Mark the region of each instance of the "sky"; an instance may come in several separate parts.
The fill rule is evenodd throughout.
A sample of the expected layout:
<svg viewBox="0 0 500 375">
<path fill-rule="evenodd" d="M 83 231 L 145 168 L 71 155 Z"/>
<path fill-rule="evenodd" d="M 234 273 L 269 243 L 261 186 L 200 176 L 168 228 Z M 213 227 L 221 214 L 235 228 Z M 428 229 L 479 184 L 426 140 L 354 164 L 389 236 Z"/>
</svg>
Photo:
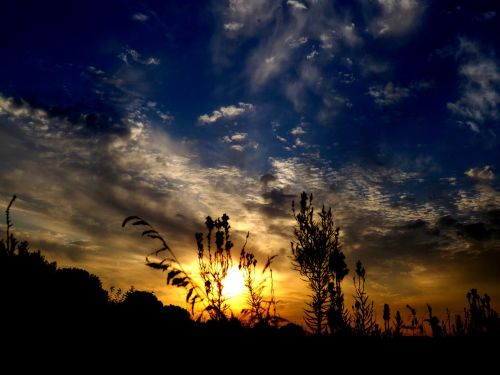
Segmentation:
<svg viewBox="0 0 500 375">
<path fill-rule="evenodd" d="M 203 230 L 204 217 L 228 214 L 237 251 L 250 231 L 247 249 L 256 253 L 262 264 L 267 256 L 277 254 L 274 276 L 280 314 L 298 324 L 309 292 L 290 262 L 290 242 L 293 238 L 292 199 L 297 201 L 302 190 L 313 194 L 316 207 L 332 207 L 350 270 L 343 284 L 348 308 L 352 303 L 352 275 L 358 258 L 366 265 L 368 291 L 380 319 L 384 302 L 402 311 L 409 302 L 423 313 L 427 302 L 441 315 L 447 307 L 459 313 L 466 304 L 465 293 L 473 287 L 490 294 L 497 309 L 500 298 L 500 150 L 498 137 L 500 133 L 500 7 L 497 1 L 338 0 L 120 1 L 19 1 L 0 4 L 0 203 L 5 208 L 13 194 L 19 196 L 11 212 L 16 234 L 62 266 L 83 267 L 98 275 L 106 286 L 152 290 L 163 302 L 183 305 L 183 294 L 165 285 L 164 275 L 143 265 L 152 243 L 140 240 L 138 230 L 120 227 L 125 216 L 141 215 L 160 231 L 188 269 L 195 273 L 196 248 L 194 233 Z"/>
</svg>

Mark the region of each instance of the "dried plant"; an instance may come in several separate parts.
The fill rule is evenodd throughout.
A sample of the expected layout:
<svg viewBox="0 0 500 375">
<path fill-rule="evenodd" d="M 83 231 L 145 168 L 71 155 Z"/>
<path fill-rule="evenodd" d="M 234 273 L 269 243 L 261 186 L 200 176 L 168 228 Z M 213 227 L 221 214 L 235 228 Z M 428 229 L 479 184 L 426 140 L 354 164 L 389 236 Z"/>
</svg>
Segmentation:
<svg viewBox="0 0 500 375">
<path fill-rule="evenodd" d="M 159 232 L 148 222 L 137 216 L 130 216 L 123 221 L 122 228 L 128 223 L 138 226 L 146 226 L 146 230 L 142 232 L 142 236 L 151 238 L 159 242 L 161 246 L 146 257 L 146 265 L 152 268 L 167 272 L 167 285 L 186 289 L 186 301 L 191 307 L 191 313 L 194 314 L 195 307 L 200 302 L 204 306 L 198 319 L 206 312 L 212 320 L 227 320 L 230 309 L 223 292 L 223 281 L 226 277 L 232 264 L 231 250 L 233 246 L 230 236 L 229 217 L 225 214 L 220 218 L 213 220 L 209 215 L 205 222 L 207 233 L 205 238 L 202 233 L 195 233 L 197 249 L 199 272 L 203 287 L 199 286 L 193 278 L 185 270 L 173 251 Z M 157 261 L 151 260 L 152 256 L 158 257 L 162 252 L 167 256 Z M 242 250 L 247 246 L 245 241 Z"/>
<path fill-rule="evenodd" d="M 429 316 L 429 318 L 423 321 L 428 322 L 431 327 L 432 335 L 434 338 L 438 338 L 443 337 L 443 330 L 440 324 L 440 321 L 438 317 L 433 315 L 432 312 L 432 308 L 428 303 L 427 305 Z"/>
<path fill-rule="evenodd" d="M 257 272 L 257 260 L 254 254 L 243 249 L 240 254 L 239 269 L 244 273 L 244 283 L 248 293 L 247 303 L 249 307 L 242 310 L 243 317 L 246 318 L 250 326 L 276 326 L 280 320 L 277 311 L 274 290 L 273 272 L 271 266 L 272 262 L 276 256 L 269 256 L 259 276 Z M 267 286 L 269 290 L 269 298 L 265 299 L 265 292 Z"/>
<path fill-rule="evenodd" d="M 369 301 L 369 298 L 365 288 L 365 280 L 366 272 L 360 260 L 356 264 L 356 272 L 353 278 L 355 291 L 354 299 L 355 301 L 353 308 L 354 322 L 354 330 L 357 335 L 371 335 L 373 330 L 375 327 L 375 314 L 373 301 Z"/>
<path fill-rule="evenodd" d="M 231 250 L 234 246 L 230 238 L 230 232 L 229 217 L 225 214 L 220 218 L 214 220 L 208 215 L 205 224 L 207 228 L 206 241 L 206 246 L 204 245 L 202 233 L 195 233 L 198 252 L 199 273 L 204 285 L 204 293 L 208 301 L 208 305 L 206 309 L 209 313 L 212 319 L 219 320 L 223 320 L 227 319 L 227 312 L 230 310 L 223 292 L 224 287 L 223 282 L 227 275 L 232 263 Z M 242 250 L 243 252 L 247 242 L 246 239 Z M 248 239 L 248 233 L 246 238 Z"/>
</svg>

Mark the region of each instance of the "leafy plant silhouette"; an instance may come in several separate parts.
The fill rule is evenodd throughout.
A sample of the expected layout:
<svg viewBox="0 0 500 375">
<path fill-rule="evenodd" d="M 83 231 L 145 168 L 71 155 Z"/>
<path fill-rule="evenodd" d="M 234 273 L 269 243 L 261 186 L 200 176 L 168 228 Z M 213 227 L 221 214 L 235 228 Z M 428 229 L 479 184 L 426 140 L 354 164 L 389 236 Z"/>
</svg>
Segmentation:
<svg viewBox="0 0 500 375">
<path fill-rule="evenodd" d="M 187 289 L 186 298 L 186 303 L 190 304 L 193 315 L 196 303 L 204 300 L 204 295 L 203 291 L 184 269 L 173 251 L 168 245 L 162 235 L 148 222 L 138 216 L 129 216 L 122 223 L 123 228 L 129 223 L 135 226 L 142 226 L 147 227 L 140 236 L 150 238 L 159 242 L 161 247 L 153 251 L 146 256 L 146 266 L 159 270 L 163 272 L 167 272 L 166 284 L 181 288 Z M 166 252 L 166 256 L 159 261 L 151 260 L 150 257 L 153 256 L 157 257 L 162 252 Z"/>
<path fill-rule="evenodd" d="M 334 225 L 331 208 L 326 210 L 324 206 L 315 219 L 312 194 L 308 197 L 304 191 L 301 195 L 300 208 L 296 212 L 294 202 L 292 202 L 292 209 L 296 224 L 294 231 L 295 241 L 291 242 L 293 268 L 298 271 L 307 281 L 312 292 L 308 306 L 305 310 L 305 322 L 309 329 L 318 335 L 326 332 L 328 311 L 332 306 L 339 307 L 343 310 L 343 298 L 340 288 L 340 283 L 348 270 L 338 261 L 343 260 L 343 255 L 339 250 L 339 228 Z M 333 306 L 330 305 L 333 300 Z"/>
<path fill-rule="evenodd" d="M 203 283 L 201 288 L 196 282 L 185 270 L 173 251 L 159 232 L 148 222 L 137 216 L 129 216 L 123 221 L 122 228 L 129 223 L 138 226 L 146 226 L 146 230 L 142 232 L 142 236 L 151 238 L 160 242 L 161 247 L 149 254 L 146 258 L 146 265 L 152 268 L 167 272 L 167 285 L 186 289 L 186 301 L 191 307 L 191 311 L 194 315 L 195 306 L 199 303 L 203 303 L 204 307 L 198 319 L 200 319 L 204 312 L 208 313 L 212 320 L 227 320 L 228 316 L 229 306 L 223 293 L 223 281 L 226 277 L 232 264 L 231 250 L 234 246 L 230 238 L 230 232 L 229 217 L 225 214 L 220 218 L 213 220 L 209 215 L 205 222 L 207 233 L 205 237 L 200 233 L 195 233 L 199 270 L 199 275 Z M 165 257 L 157 261 L 151 260 L 150 256 L 157 256 L 161 253 L 166 253 Z M 241 251 L 244 251 L 247 241 L 246 239 Z"/>
</svg>

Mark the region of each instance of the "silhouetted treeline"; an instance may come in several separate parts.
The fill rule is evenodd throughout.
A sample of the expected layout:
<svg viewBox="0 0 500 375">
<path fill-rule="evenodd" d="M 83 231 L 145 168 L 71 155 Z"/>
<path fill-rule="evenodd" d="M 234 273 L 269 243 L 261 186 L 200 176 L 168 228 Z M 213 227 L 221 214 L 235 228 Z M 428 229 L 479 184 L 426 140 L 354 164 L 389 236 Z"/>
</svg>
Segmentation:
<svg viewBox="0 0 500 375">
<path fill-rule="evenodd" d="M 216 319 L 203 322 L 193 320 L 190 313 L 184 308 L 172 305 L 164 306 L 153 293 L 133 289 L 123 292 L 114 288 L 108 291 L 103 288 L 100 280 L 97 276 L 78 268 L 59 268 L 55 262 L 48 262 L 40 251 L 30 251 L 27 241 L 19 242 L 11 235 L 11 242 L 8 247 L 5 240 L 0 240 L 0 298 L 2 302 L 0 313 L 1 322 L 6 323 L 15 330 L 40 334 L 51 334 L 69 332 L 75 335 L 100 334 L 108 335 L 159 336 L 163 335 L 179 338 L 195 334 L 204 336 L 221 335 L 241 335 L 248 333 L 238 319 L 234 318 L 221 322 Z M 290 323 L 272 332 L 280 335 L 304 336 L 303 328 Z M 271 334 L 270 327 L 256 327 L 251 334 Z"/>
<path fill-rule="evenodd" d="M 56 263 L 47 261 L 40 251 L 32 251 L 26 241 L 18 241 L 12 231 L 12 224 L 7 211 L 7 230 L 0 242 L 0 326 L 4 342 L 16 342 L 11 348 L 26 346 L 40 348 L 52 341 L 57 342 L 58 348 L 80 347 L 92 343 L 90 347 L 102 353 L 107 350 L 140 350 L 158 353 L 161 348 L 179 353 L 190 350 L 201 351 L 203 356 L 231 354 L 250 358 L 256 347 L 265 354 L 271 355 L 277 348 L 299 358 L 333 351 L 338 354 L 347 354 L 351 351 L 376 353 L 382 356 L 391 352 L 398 356 L 411 349 L 431 357 L 438 357 L 440 349 L 458 353 L 470 350 L 486 350 L 492 348 L 485 338 L 498 340 L 499 322 L 497 313 L 492 309 L 490 298 L 473 289 L 466 295 L 468 304 L 463 315 L 439 319 L 429 305 L 427 314 L 420 318 L 413 307 L 407 305 L 412 317 L 409 322 L 404 322 L 399 311 L 393 314 L 388 304 L 384 305 L 383 315 L 384 325 L 383 329 L 374 322 L 373 302 L 369 301 L 364 287 L 366 272 L 362 264 L 358 262 L 354 282 L 357 289 L 352 321 L 336 334 L 308 336 L 303 328 L 269 313 L 275 302 L 267 303 L 260 294 L 260 285 L 255 286 L 255 295 L 248 298 L 255 306 L 249 315 L 244 314 L 239 318 L 224 314 L 209 315 L 207 320 L 196 318 L 185 308 L 171 305 L 166 306 L 152 293 L 131 288 L 124 292 L 115 288 L 105 290 L 97 276 L 79 268 L 59 268 Z M 250 265 L 246 276 L 250 277 L 257 263 L 252 255 L 243 248 L 239 267 L 245 269 L 243 259 Z M 221 243 L 229 243 L 228 218 L 221 227 L 225 239 Z M 420 336 L 426 323 L 430 328 L 433 337 Z M 272 259 L 269 259 L 262 272 L 268 271 Z"/>
</svg>

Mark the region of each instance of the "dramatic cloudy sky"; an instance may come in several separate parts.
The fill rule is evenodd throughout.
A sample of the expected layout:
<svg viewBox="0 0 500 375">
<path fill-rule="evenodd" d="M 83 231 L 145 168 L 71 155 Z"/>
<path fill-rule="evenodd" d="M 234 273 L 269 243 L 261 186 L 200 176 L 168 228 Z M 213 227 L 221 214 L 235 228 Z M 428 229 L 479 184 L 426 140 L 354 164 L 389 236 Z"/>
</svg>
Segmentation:
<svg viewBox="0 0 500 375">
<path fill-rule="evenodd" d="M 281 314 L 299 323 L 307 289 L 290 267 L 289 246 L 292 235 L 291 201 L 303 190 L 314 193 L 316 203 L 333 207 L 350 269 L 359 258 L 367 265 L 368 289 L 379 310 L 384 302 L 401 309 L 408 302 L 422 311 L 427 301 L 440 313 L 447 306 L 457 311 L 466 303 L 465 294 L 472 286 L 492 295 L 495 306 L 500 299 L 500 144 L 500 42 L 500 10 L 496 1 L 341 0 L 117 1 L 19 1 L 3 2 L 0 8 L 0 203 L 5 206 L 14 192 L 19 198 L 12 212 L 16 233 L 61 265 L 84 267 L 100 276 L 105 285 L 153 290 L 166 303 L 183 303 L 181 294 L 164 286 L 163 275 L 144 267 L 144 257 L 151 245 L 138 240 L 138 232 L 120 227 L 123 218 L 137 213 L 153 223 L 188 265 L 195 259 L 194 232 L 201 230 L 205 216 L 229 213 L 237 246 L 246 232 L 250 231 L 249 247 L 262 259 L 268 254 L 280 254 L 274 267 Z M 345 283 L 348 306 L 352 305 L 350 275 Z"/>
</svg>

